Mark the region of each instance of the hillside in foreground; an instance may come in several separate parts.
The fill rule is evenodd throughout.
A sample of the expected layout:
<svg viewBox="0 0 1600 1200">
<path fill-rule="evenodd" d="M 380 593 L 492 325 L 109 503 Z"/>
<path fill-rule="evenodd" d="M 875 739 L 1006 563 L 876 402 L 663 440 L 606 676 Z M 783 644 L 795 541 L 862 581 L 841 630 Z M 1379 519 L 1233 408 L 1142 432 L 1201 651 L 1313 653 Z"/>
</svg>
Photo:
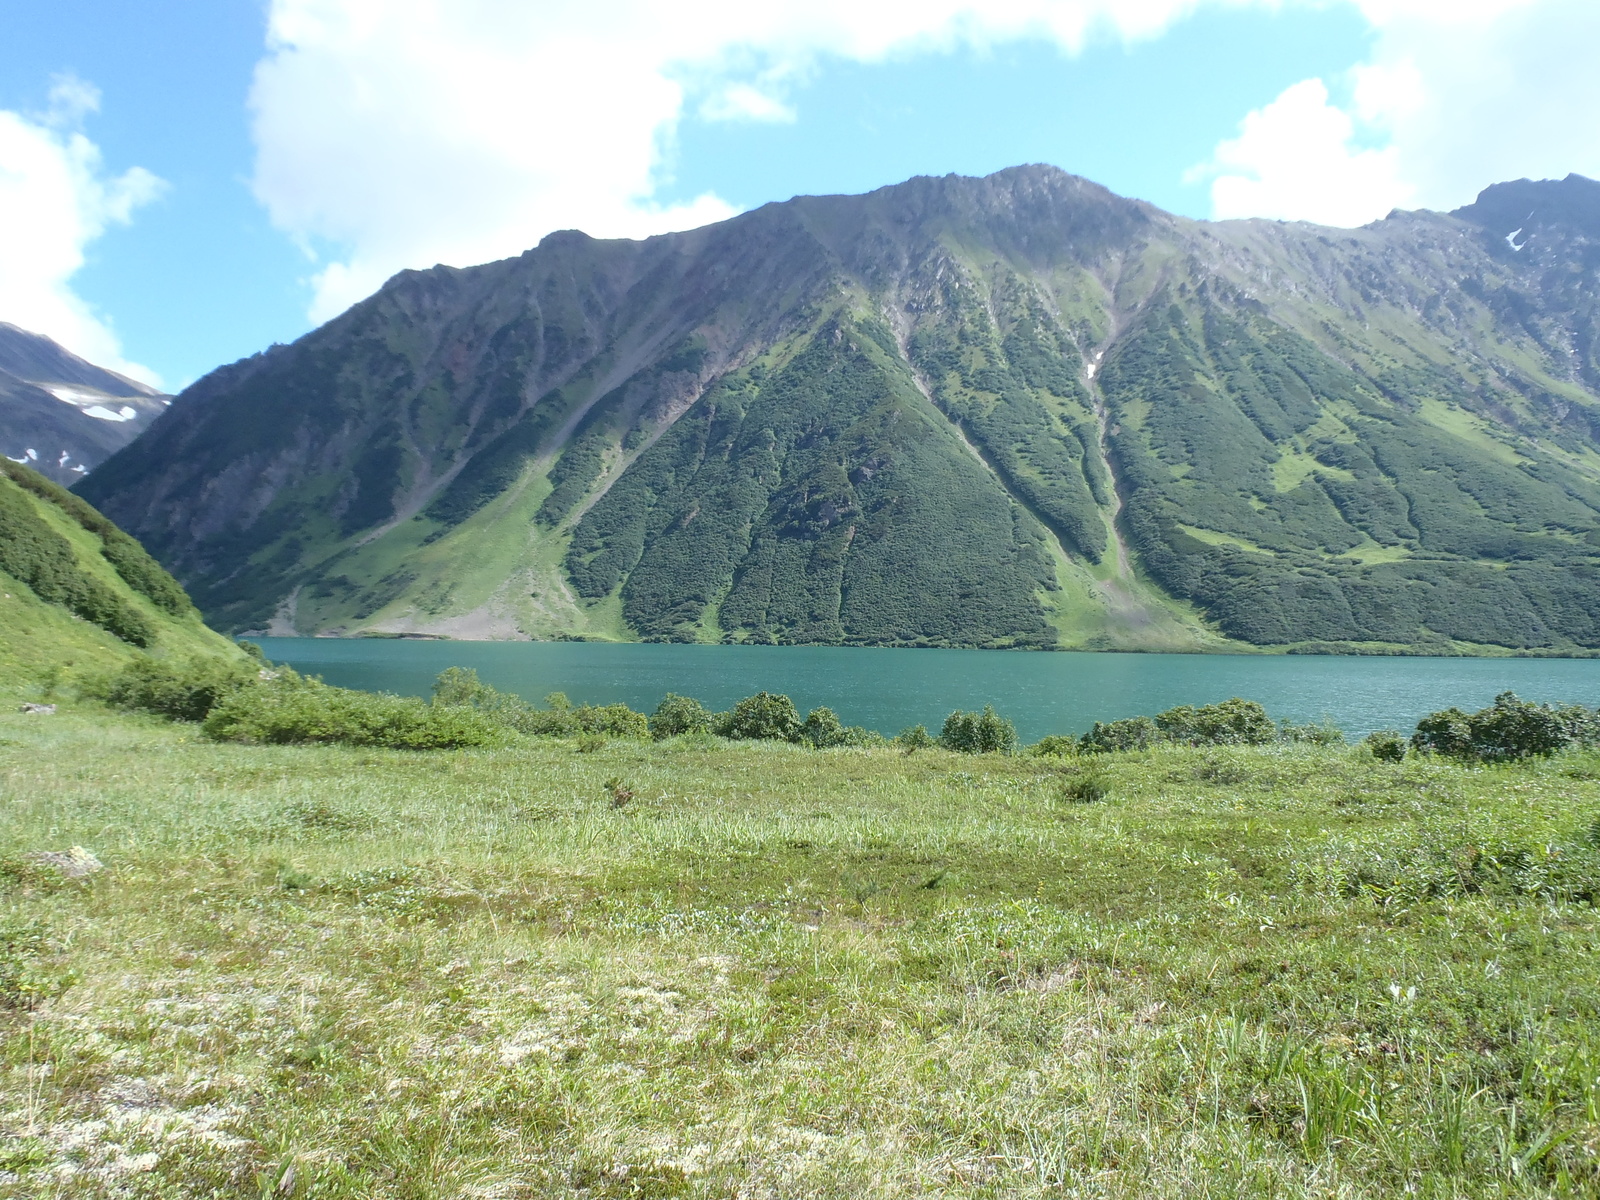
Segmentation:
<svg viewBox="0 0 1600 1200">
<path fill-rule="evenodd" d="M 698 230 L 632 243 L 558 232 L 520 257 L 478 267 L 407 272 L 324 328 L 199 380 L 138 441 L 79 485 L 184 580 L 209 618 L 226 630 L 898 645 L 1554 651 L 1600 648 L 1600 274 L 1600 184 L 1583 178 L 1495 185 L 1457 213 L 1401 212 L 1354 231 L 1266 221 L 1188 221 L 1048 167 L 1019 167 L 984 178 L 919 178 L 863 196 L 801 197 Z"/>
<path fill-rule="evenodd" d="M 0 1195 L 398 1197 L 1083 1197 L 1580 1196 L 1600 1186 L 1598 761 L 1587 755 L 1494 769 L 1375 761 L 1359 748 L 1181 749 L 1061 760 L 719 743 L 537 740 L 494 750 L 430 753 L 206 744 L 179 727 L 70 705 L 49 719 L 1 713 L 0 944 Z M 1105 799 L 1073 804 L 1068 787 L 1093 773 Z"/>
<path fill-rule="evenodd" d="M 144 653 L 181 659 L 198 655 L 238 661 L 243 656 L 231 642 L 206 627 L 182 588 L 141 547 L 86 502 L 23 465 L 0 462 L 0 673 L 12 688 L 26 681 L 53 680 L 115 668 Z"/>
</svg>

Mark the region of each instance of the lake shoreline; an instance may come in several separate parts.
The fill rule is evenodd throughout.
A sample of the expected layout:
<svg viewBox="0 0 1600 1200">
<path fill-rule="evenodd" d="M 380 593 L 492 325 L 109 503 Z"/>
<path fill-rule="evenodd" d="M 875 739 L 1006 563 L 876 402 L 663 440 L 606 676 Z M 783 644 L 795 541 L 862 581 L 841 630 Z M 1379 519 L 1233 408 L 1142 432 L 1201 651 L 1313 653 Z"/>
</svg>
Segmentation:
<svg viewBox="0 0 1600 1200">
<path fill-rule="evenodd" d="M 1512 648 L 1476 644 L 1464 649 L 1382 643 L 1298 643 L 1279 646 L 1254 646 L 1247 643 L 1231 643 L 1219 647 L 1165 648 L 1062 646 L 1011 646 L 995 647 L 906 644 L 832 643 L 684 642 L 651 639 L 625 640 L 583 635 L 553 638 L 456 638 L 445 634 L 367 632 L 351 634 L 307 634 L 303 640 L 330 641 L 405 641 L 468 644 L 577 644 L 622 646 L 659 645 L 777 649 L 818 648 L 853 650 L 979 650 L 987 652 L 1035 654 L 1124 654 L 1205 656 L 1521 659 L 1600 659 L 1600 649 Z M 259 631 L 248 631 L 235 635 L 238 639 L 258 642 L 273 636 Z"/>
<path fill-rule="evenodd" d="M 1423 714 L 1452 706 L 1477 709 L 1508 689 L 1537 702 L 1600 704 L 1600 662 L 1574 657 L 1170 653 L 1098 651 L 1026 655 L 987 650 L 920 648 L 915 655 L 886 647 L 739 646 L 630 642 L 478 642 L 388 638 L 253 639 L 268 658 L 341 686 L 427 697 L 435 677 L 449 666 L 471 667 L 490 685 L 536 704 L 552 691 L 568 694 L 575 703 L 623 703 L 649 713 L 668 692 L 694 696 L 713 709 L 726 709 L 739 699 L 763 690 L 789 694 L 802 710 L 827 705 L 843 720 L 890 736 L 913 724 L 936 727 L 950 711 L 993 707 L 1013 720 L 1024 740 L 1085 731 L 1096 721 L 1152 714 L 1180 704 L 1207 704 L 1237 696 L 1261 701 L 1275 717 L 1307 724 L 1329 719 L 1353 739 L 1380 728 L 1409 729 Z"/>
</svg>

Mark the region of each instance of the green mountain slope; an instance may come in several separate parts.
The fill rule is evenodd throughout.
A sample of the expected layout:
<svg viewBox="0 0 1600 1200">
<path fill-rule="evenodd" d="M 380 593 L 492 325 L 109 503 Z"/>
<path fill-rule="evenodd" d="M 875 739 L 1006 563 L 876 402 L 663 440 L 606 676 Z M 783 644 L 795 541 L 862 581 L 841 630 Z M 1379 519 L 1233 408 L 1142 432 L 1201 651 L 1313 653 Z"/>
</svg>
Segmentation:
<svg viewBox="0 0 1600 1200">
<path fill-rule="evenodd" d="M 223 628 L 305 632 L 1167 649 L 1336 646 L 1569 651 L 1600 646 L 1600 449 L 1600 185 L 1584 179 L 1498 185 L 1457 214 L 1400 213 L 1357 231 L 1258 221 L 1185 221 L 1045 166 L 977 178 L 917 179 L 861 197 L 797 197 L 701 230 L 628 243 L 558 233 L 515 260 L 405 274 L 318 332 L 211 374 L 78 489 L 136 532 Z"/>
<path fill-rule="evenodd" d="M 242 657 L 235 645 L 206 627 L 182 588 L 132 539 L 80 498 L 22 465 L 0 461 L 0 677 L 13 685 L 46 673 L 78 673 L 115 666 L 141 652 L 159 655 Z"/>
</svg>

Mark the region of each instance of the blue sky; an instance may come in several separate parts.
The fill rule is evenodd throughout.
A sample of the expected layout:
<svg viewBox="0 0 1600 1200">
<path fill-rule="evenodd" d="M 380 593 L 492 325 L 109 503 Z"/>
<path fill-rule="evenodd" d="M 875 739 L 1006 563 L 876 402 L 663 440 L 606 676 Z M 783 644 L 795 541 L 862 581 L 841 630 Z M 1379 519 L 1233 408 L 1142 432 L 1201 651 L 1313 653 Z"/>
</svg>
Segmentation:
<svg viewBox="0 0 1600 1200">
<path fill-rule="evenodd" d="M 1356 225 L 1399 205 L 1453 207 L 1498 178 L 1600 172 L 1599 30 L 1590 0 L 1008 0 L 1004 3 L 778 0 L 756 13 L 729 0 L 682 0 L 669 22 L 642 0 L 518 3 L 502 0 L 169 0 L 137 6 L 98 0 L 0 5 L 0 319 L 48 333 L 84 355 L 180 387 L 220 364 L 298 336 L 407 266 L 471 262 L 518 252 L 553 228 L 576 226 L 611 237 L 681 228 L 798 193 L 863 191 L 916 174 L 983 173 L 1021 162 L 1049 162 L 1191 217 L 1262 215 Z"/>
</svg>

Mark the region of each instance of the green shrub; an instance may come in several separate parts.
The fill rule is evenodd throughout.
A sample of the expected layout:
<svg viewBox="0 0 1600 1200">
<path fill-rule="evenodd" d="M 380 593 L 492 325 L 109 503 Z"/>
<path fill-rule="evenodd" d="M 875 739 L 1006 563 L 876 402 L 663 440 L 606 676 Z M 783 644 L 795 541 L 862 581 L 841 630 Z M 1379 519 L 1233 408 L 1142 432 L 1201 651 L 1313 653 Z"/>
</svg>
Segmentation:
<svg viewBox="0 0 1600 1200">
<path fill-rule="evenodd" d="M 740 700 L 731 711 L 716 718 L 712 727 L 712 732 L 731 739 L 797 741 L 802 739 L 803 724 L 794 705 L 787 695 L 771 694 L 764 692 Z"/>
<path fill-rule="evenodd" d="M 1061 800 L 1070 803 L 1097 803 L 1106 799 L 1110 792 L 1109 779 L 1099 771 L 1095 771 L 1066 781 L 1062 786 L 1059 793 Z"/>
<path fill-rule="evenodd" d="M 1462 759 L 1475 758 L 1472 738 L 1471 717 L 1459 708 L 1452 707 L 1428 715 L 1420 720 L 1411 738 L 1411 745 L 1415 751 Z"/>
<path fill-rule="evenodd" d="M 846 738 L 845 727 L 831 708 L 819 707 L 810 711 L 801 729 L 801 739 L 814 748 L 826 748 L 843 744 Z"/>
<path fill-rule="evenodd" d="M 648 719 L 647 725 L 650 736 L 657 741 L 687 734 L 709 730 L 713 715 L 696 699 L 669 692 Z"/>
<path fill-rule="evenodd" d="M 1260 745 L 1275 741 L 1279 732 L 1261 704 L 1236 697 L 1222 702 L 1197 708 L 1185 705 L 1170 709 L 1156 715 L 1155 724 L 1169 741 L 1194 745 Z"/>
<path fill-rule="evenodd" d="M 577 719 L 577 711 L 565 694 L 557 692 L 545 696 L 545 708 L 539 709 L 513 697 L 514 703 L 508 703 L 496 712 L 502 722 L 522 733 L 535 736 L 573 736 L 583 731 Z"/>
<path fill-rule="evenodd" d="M 1164 740 L 1163 734 L 1154 721 L 1145 715 L 1105 723 L 1097 722 L 1079 740 L 1079 750 L 1084 753 L 1104 753 L 1146 749 Z"/>
<path fill-rule="evenodd" d="M 1048 757 L 1068 757 L 1078 754 L 1079 740 L 1071 735 L 1051 735 L 1043 738 L 1031 748 L 1030 753 L 1035 756 Z"/>
<path fill-rule="evenodd" d="M 1572 744 L 1593 741 L 1593 714 L 1582 708 L 1557 708 L 1523 701 L 1510 691 L 1498 695 L 1492 705 L 1470 715 L 1455 707 L 1430 714 L 1419 721 L 1410 743 L 1416 750 L 1462 760 L 1494 763 L 1515 761 L 1532 757 L 1547 757 Z"/>
<path fill-rule="evenodd" d="M 416 699 L 336 688 L 281 668 L 273 679 L 261 680 L 234 692 L 208 713 L 201 729 L 211 740 L 253 743 L 329 743 L 409 749 L 446 749 L 491 744 L 503 737 L 494 721 L 466 706 L 430 705 Z"/>
<path fill-rule="evenodd" d="M 432 688 L 432 700 L 437 704 L 457 706 L 470 705 L 476 707 L 484 703 L 486 699 L 500 697 L 501 693 L 481 681 L 475 669 L 452 666 L 441 672 L 436 678 Z"/>
<path fill-rule="evenodd" d="M 581 705 L 572 710 L 572 716 L 579 730 L 585 733 L 606 735 L 634 740 L 645 740 L 650 736 L 648 718 L 643 714 L 630 709 L 624 703 L 602 706 Z"/>
<path fill-rule="evenodd" d="M 255 679 L 257 671 L 248 666 L 212 658 L 175 662 L 139 656 L 114 674 L 87 681 L 83 689 L 85 694 L 123 710 L 151 712 L 178 721 L 201 721 L 222 701 Z"/>
<path fill-rule="evenodd" d="M 829 708 L 820 707 L 810 712 L 801 729 L 801 740 L 815 748 L 820 749 L 853 746 L 857 747 L 881 744 L 885 741 L 881 735 L 859 726 L 844 726 L 835 713 Z"/>
<path fill-rule="evenodd" d="M 998 715 L 991 706 L 986 706 L 981 713 L 957 711 L 951 713 L 944 722 L 939 741 L 945 748 L 964 753 L 1015 753 L 1018 741 L 1014 725 L 1009 720 Z"/>
<path fill-rule="evenodd" d="M 937 744 L 924 725 L 919 724 L 902 730 L 894 739 L 895 743 L 907 753 L 912 753 L 918 750 L 931 748 Z"/>
<path fill-rule="evenodd" d="M 1365 738 L 1364 743 L 1375 760 L 1389 762 L 1399 762 L 1404 759 L 1406 748 L 1405 738 L 1399 732 L 1391 730 L 1379 730 L 1371 733 Z"/>
<path fill-rule="evenodd" d="M 1490 707 L 1474 715 L 1471 721 L 1472 742 L 1478 757 L 1489 762 L 1502 762 L 1534 757 L 1547 757 L 1566 747 L 1571 740 L 1567 724 L 1552 706 L 1524 702 L 1511 692 L 1499 694 Z"/>
<path fill-rule="evenodd" d="M 450 666 L 436 678 L 432 691 L 433 703 L 438 706 L 471 708 L 498 723 L 525 733 L 542 732 L 540 712 L 514 694 L 504 693 L 481 681 L 474 669 Z M 559 733 L 572 732 L 576 727 L 567 728 L 568 722 L 563 716 Z M 560 696 L 562 711 L 569 707 L 565 697 Z"/>
<path fill-rule="evenodd" d="M 648 718 L 621 704 L 602 706 L 574 706 L 563 693 L 553 693 L 546 697 L 546 709 L 535 708 L 517 696 L 501 692 L 480 680 L 475 670 L 452 666 L 438 676 L 433 687 L 433 699 L 435 706 L 473 709 L 491 721 L 521 733 L 536 736 L 574 736 L 586 732 L 640 740 L 648 735 Z"/>
<path fill-rule="evenodd" d="M 1277 740 L 1288 743 L 1324 746 L 1342 745 L 1345 741 L 1344 732 L 1329 720 L 1321 722 L 1296 725 L 1286 719 L 1280 722 L 1277 733 Z"/>
<path fill-rule="evenodd" d="M 641 740 L 649 737 L 648 718 L 622 704 L 599 706 L 585 705 L 573 706 L 562 693 L 556 693 L 546 697 L 547 708 L 539 709 L 524 705 L 514 709 L 508 707 L 499 714 L 502 722 L 522 733 L 537 736 L 553 736 L 568 737 L 587 734 L 604 735 Z"/>
</svg>

